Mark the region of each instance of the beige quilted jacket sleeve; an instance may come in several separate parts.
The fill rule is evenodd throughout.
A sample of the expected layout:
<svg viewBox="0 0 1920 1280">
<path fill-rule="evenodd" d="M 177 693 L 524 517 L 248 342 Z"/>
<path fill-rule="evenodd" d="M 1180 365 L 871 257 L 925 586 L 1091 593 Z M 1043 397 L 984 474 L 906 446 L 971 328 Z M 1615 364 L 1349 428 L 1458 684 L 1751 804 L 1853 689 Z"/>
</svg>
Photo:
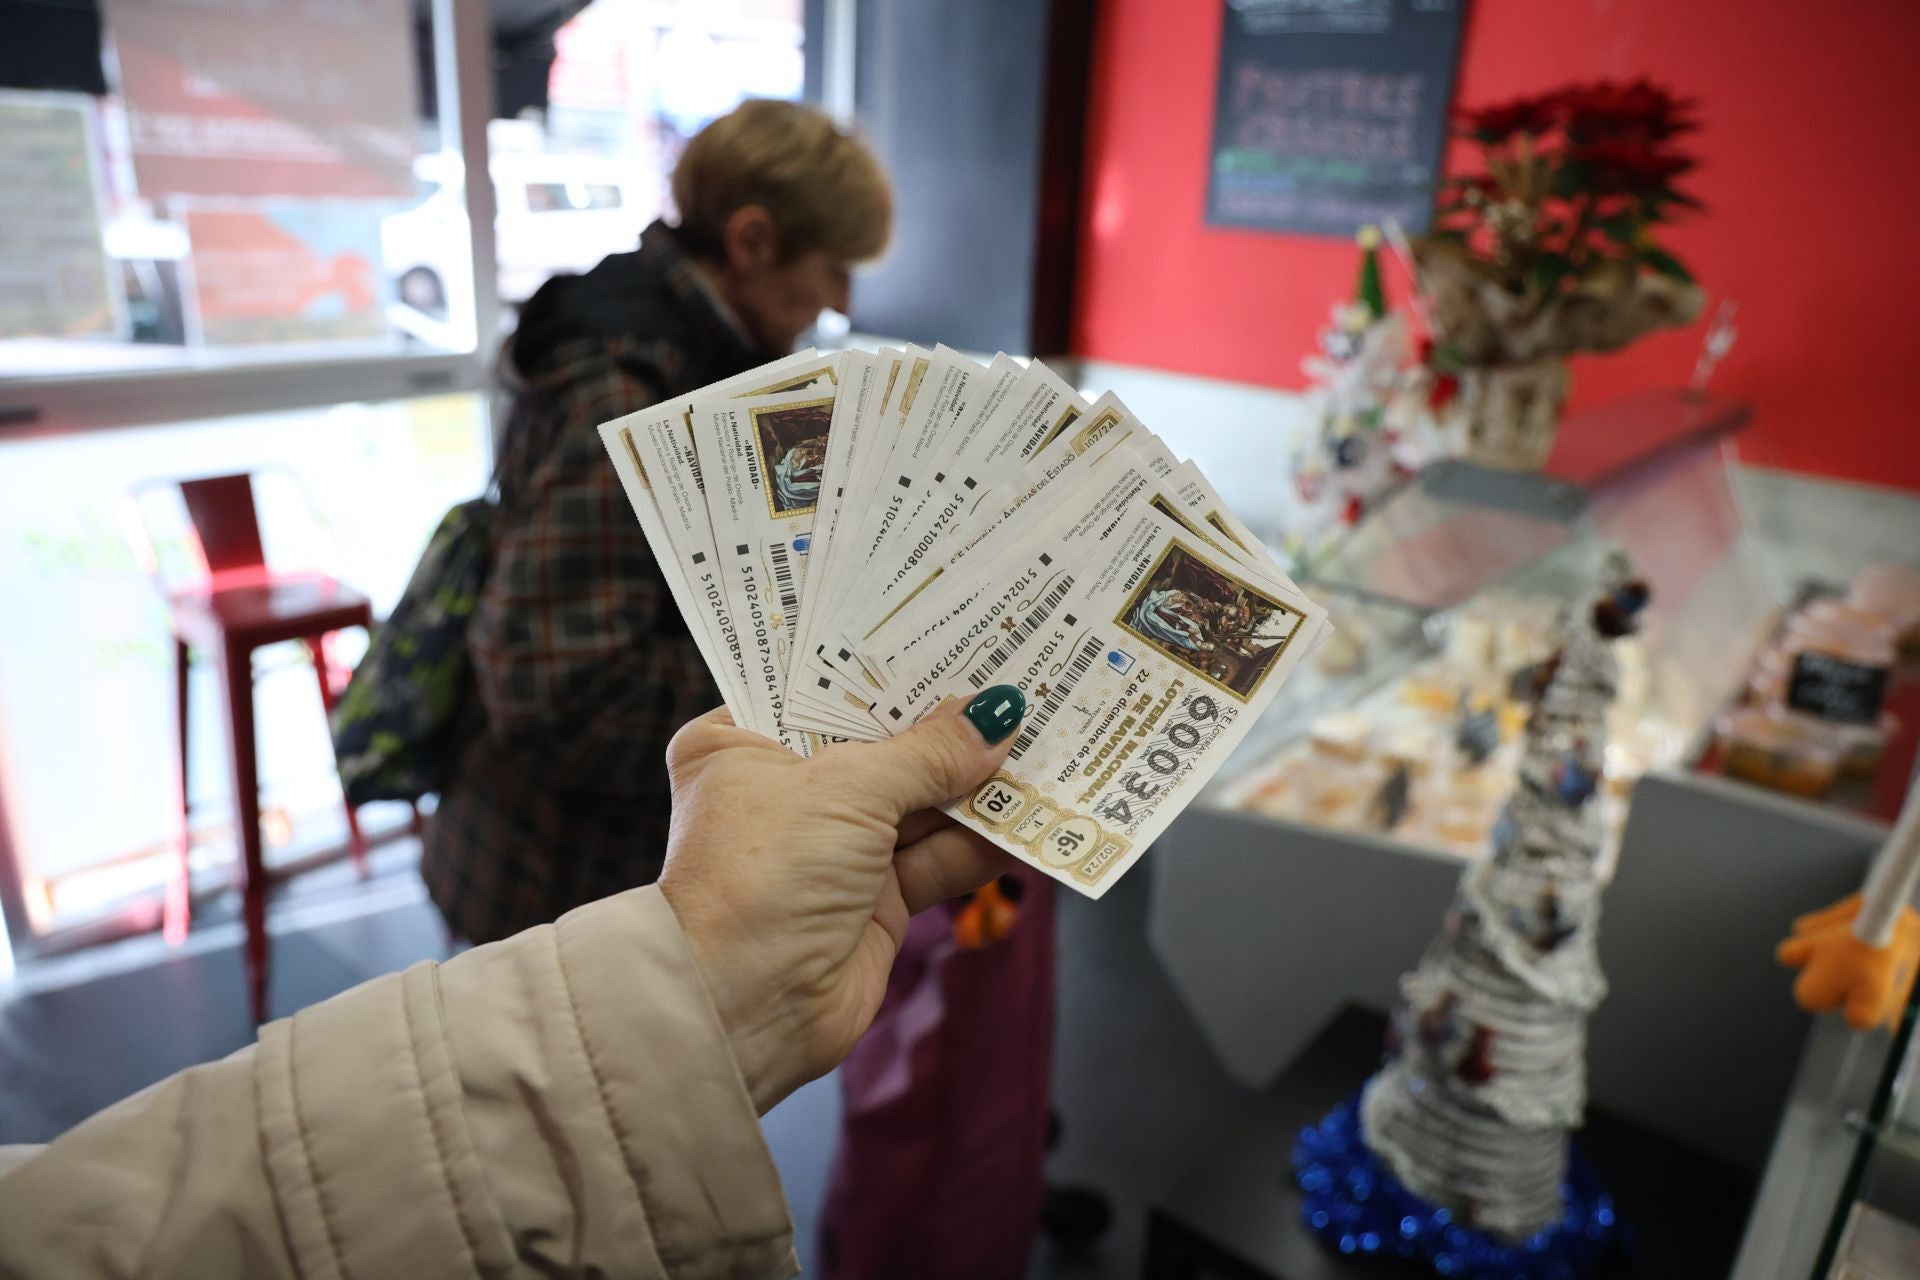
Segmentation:
<svg viewBox="0 0 1920 1280">
<path fill-rule="evenodd" d="M 10 1169 L 0 1175 L 0 1277 L 301 1277 L 305 1280 L 538 1275 L 699 1278 L 787 1277 L 796 1273 L 790 1218 L 749 1098 L 671 909 L 655 888 L 625 892 L 500 943 L 373 981 L 263 1029 L 257 1046 L 170 1078 L 92 1118 L 44 1149 L 9 1149 Z"/>
</svg>

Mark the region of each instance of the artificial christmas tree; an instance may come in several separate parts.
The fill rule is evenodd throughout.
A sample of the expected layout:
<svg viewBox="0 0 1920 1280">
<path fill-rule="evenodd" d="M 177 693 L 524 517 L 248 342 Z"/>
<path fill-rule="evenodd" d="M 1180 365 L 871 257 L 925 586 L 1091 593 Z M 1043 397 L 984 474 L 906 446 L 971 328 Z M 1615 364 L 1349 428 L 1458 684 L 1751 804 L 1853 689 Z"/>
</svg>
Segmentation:
<svg viewBox="0 0 1920 1280">
<path fill-rule="evenodd" d="M 1560 650 L 1524 676 L 1538 696 L 1526 732 L 1518 787 L 1496 828 L 1489 857 L 1466 871 L 1442 931 L 1416 969 L 1405 976 L 1389 1034 L 1387 1062 L 1358 1095 L 1303 1135 L 1295 1159 L 1309 1224 L 1343 1250 L 1424 1258 L 1442 1275 L 1494 1280 L 1563 1280 L 1580 1275 L 1606 1253 L 1614 1228 L 1612 1209 L 1592 1173 L 1571 1159 L 1569 1136 L 1585 1112 L 1585 1021 L 1606 992 L 1595 951 L 1604 833 L 1595 801 L 1605 747 L 1606 713 L 1618 686 L 1611 642 L 1629 631 L 1648 594 L 1618 554 L 1609 558 L 1606 589 L 1594 606 L 1567 621 Z"/>
<path fill-rule="evenodd" d="M 1296 574 L 1310 571 L 1317 554 L 1337 533 L 1356 522 L 1370 502 L 1407 469 L 1394 456 L 1400 435 L 1394 413 L 1410 351 L 1404 319 L 1385 307 L 1378 254 L 1379 234 L 1371 227 L 1360 233 L 1361 262 L 1353 300 L 1333 305 L 1330 324 L 1320 335 L 1320 352 L 1301 361 L 1310 383 L 1306 393 L 1315 426 L 1291 462 L 1300 509 L 1289 538 Z"/>
</svg>

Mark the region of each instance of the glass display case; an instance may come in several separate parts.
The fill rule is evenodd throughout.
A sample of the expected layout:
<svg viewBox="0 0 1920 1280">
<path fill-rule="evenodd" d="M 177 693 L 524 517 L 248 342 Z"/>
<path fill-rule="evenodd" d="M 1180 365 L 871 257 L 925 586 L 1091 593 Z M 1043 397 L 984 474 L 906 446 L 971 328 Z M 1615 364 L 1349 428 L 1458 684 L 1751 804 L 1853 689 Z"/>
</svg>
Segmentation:
<svg viewBox="0 0 1920 1280">
<path fill-rule="evenodd" d="M 1660 391 L 1567 420 L 1546 471 L 1520 474 L 1449 460 L 1429 467 L 1389 492 L 1325 557 L 1303 588 L 1328 608 L 1338 630 L 1302 663 L 1209 794 L 1211 804 L 1323 827 L 1368 833 L 1465 857 L 1477 855 L 1513 783 L 1525 710 L 1515 691 L 1517 678 L 1549 653 L 1558 614 L 1593 594 L 1607 548 L 1626 549 L 1655 593 L 1642 633 L 1621 647 L 1622 687 L 1608 736 L 1607 787 L 1616 821 L 1631 783 L 1649 768 L 1679 764 L 1699 752 L 1778 605 L 1752 560 L 1727 470 L 1727 439 L 1748 417 L 1741 404 L 1706 395 Z"/>
<path fill-rule="evenodd" d="M 1735 1280 L 1896 1280 L 1920 1274 L 1920 1088 L 1920 1047 L 1914 1035 L 1920 1006 L 1911 996 L 1898 1026 L 1891 1031 L 1855 1032 L 1831 1014 L 1816 1022 L 1789 1098 L 1733 1276 Z"/>
<path fill-rule="evenodd" d="M 1920 1073 L 1920 1049 L 1914 1036 L 1917 1009 L 1911 1001 L 1893 1037 L 1876 1036 L 1856 1047 L 1849 1065 L 1854 1076 L 1877 1078 L 1873 1094 L 1864 1109 L 1842 1109 L 1826 1118 L 1854 1140 L 1836 1187 L 1832 1178 L 1809 1177 L 1801 1201 L 1810 1226 L 1824 1226 L 1819 1254 L 1809 1275 L 1837 1280 L 1893 1280 L 1920 1275 L 1920 1090 L 1914 1086 Z M 1822 1225 L 1821 1209 L 1833 1205 Z M 1834 1081 L 1834 1098 L 1844 1081 Z"/>
<path fill-rule="evenodd" d="M 1387 1008 L 1457 895 L 1463 864 L 1488 847 L 1488 828 L 1513 786 L 1523 717 L 1513 678 L 1547 653 L 1559 612 L 1593 598 L 1607 548 L 1627 550 L 1654 594 L 1639 634 L 1619 647 L 1623 684 L 1609 728 L 1606 787 L 1620 845 L 1599 938 L 1610 993 L 1588 1026 L 1590 1104 L 1716 1158 L 1727 1194 L 1753 1204 L 1735 1280 L 1881 1275 L 1863 1268 L 1814 1271 L 1824 1241 L 1831 1259 L 1904 1246 L 1902 1186 L 1919 1202 L 1920 1096 L 1895 1095 L 1884 1065 L 1907 1058 L 1910 1035 L 1855 1034 L 1836 1018 L 1809 1019 L 1791 1001 L 1792 978 L 1772 960 L 1784 923 L 1856 889 L 1885 830 L 1832 804 L 1813 804 L 1712 775 L 1701 768 L 1717 725 L 1812 577 L 1846 584 L 1868 565 L 1906 557 L 1883 540 L 1849 560 L 1752 495 L 1751 476 L 1734 477 L 1727 447 L 1746 410 L 1717 398 L 1663 392 L 1569 420 L 1546 472 L 1516 475 L 1452 462 L 1428 468 L 1379 501 L 1300 585 L 1328 609 L 1339 631 L 1305 659 L 1215 783 L 1169 833 L 1155 867 L 1148 931 L 1155 953 L 1229 1074 L 1254 1087 L 1274 1079 L 1344 1003 Z"/>
</svg>

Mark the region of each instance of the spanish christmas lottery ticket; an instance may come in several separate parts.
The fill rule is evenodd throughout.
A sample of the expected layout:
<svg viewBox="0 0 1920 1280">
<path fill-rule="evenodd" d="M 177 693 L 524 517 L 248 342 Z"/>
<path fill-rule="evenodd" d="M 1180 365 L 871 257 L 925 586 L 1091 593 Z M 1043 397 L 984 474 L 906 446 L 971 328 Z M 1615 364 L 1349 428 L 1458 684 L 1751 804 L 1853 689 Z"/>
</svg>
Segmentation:
<svg viewBox="0 0 1920 1280">
<path fill-rule="evenodd" d="M 822 734 L 788 728 L 781 719 L 800 610 L 800 598 L 827 452 L 836 394 L 810 388 L 776 395 L 695 402 L 692 413 L 692 436 L 706 479 L 706 497 L 725 590 L 738 635 L 753 713 L 772 721 L 783 744 L 810 756 L 824 744 Z"/>
<path fill-rule="evenodd" d="M 1030 630 L 1014 619 L 1012 654 L 990 645 L 948 678 L 937 692 L 970 699 L 994 684 L 1014 684 L 1024 693 L 1029 707 L 1006 765 L 973 793 L 947 807 L 957 820 L 1088 896 L 1099 897 L 1189 803 L 1246 733 L 1324 624 L 1324 612 L 1278 579 L 1266 577 L 1149 507 L 1130 508 L 1123 531 L 1099 544 L 1103 558 L 1082 568 L 1073 588 L 1053 606 L 1046 622 Z M 1071 572 L 1065 556 L 1057 572 Z"/>
</svg>

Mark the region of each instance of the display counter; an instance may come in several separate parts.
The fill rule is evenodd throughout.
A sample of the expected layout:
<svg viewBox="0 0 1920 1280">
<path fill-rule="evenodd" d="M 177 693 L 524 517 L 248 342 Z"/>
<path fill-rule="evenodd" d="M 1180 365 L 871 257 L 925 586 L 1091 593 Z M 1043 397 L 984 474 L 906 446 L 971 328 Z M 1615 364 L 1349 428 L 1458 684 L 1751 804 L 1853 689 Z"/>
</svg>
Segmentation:
<svg viewBox="0 0 1920 1280">
<path fill-rule="evenodd" d="M 1745 524 L 1724 442 L 1745 416 L 1739 405 L 1666 396 L 1641 402 L 1638 413 L 1671 416 L 1634 427 L 1631 457 L 1593 447 L 1584 482 L 1443 463 L 1405 481 L 1327 556 L 1304 589 L 1327 606 L 1340 632 L 1310 657 L 1203 798 L 1162 837 L 1149 928 L 1155 950 L 1227 1070 L 1246 1085 L 1264 1088 L 1344 1004 L 1387 1010 L 1451 905 L 1462 868 L 1477 856 L 1512 785 L 1527 677 L 1564 602 L 1588 597 L 1607 547 L 1625 547 L 1653 589 L 1645 626 L 1621 655 L 1623 678 L 1605 762 L 1613 847 L 1598 946 L 1611 991 L 1588 1025 L 1591 1103 L 1716 1160 L 1756 1185 L 1766 1175 L 1812 1028 L 1771 954 L 1795 917 L 1857 889 L 1885 828 L 1840 807 L 1787 796 L 1701 770 L 1723 713 L 1746 695 L 1751 667 L 1787 619 L 1794 598 Z M 1839 1035 L 1861 1061 L 1885 1055 L 1885 1037 Z M 1566 429 L 1621 431 L 1621 410 Z M 1834 1204 L 1831 1187 L 1810 1193 L 1821 1225 Z"/>
<path fill-rule="evenodd" d="M 1280 702 L 1231 761 L 1207 801 L 1225 809 L 1328 831 L 1366 834 L 1458 858 L 1477 857 L 1514 782 L 1528 690 L 1564 602 L 1585 597 L 1607 547 L 1625 547 L 1654 589 L 1654 603 L 1642 634 L 1620 645 L 1622 688 L 1610 720 L 1605 781 L 1610 824 L 1617 841 L 1626 793 L 1649 768 L 1678 766 L 1700 752 L 1717 712 L 1738 688 L 1739 668 L 1727 658 L 1757 645 L 1776 606 L 1752 560 L 1730 481 L 1723 440 L 1746 419 L 1743 406 L 1711 398 L 1661 395 L 1569 423 L 1555 457 L 1587 484 L 1552 474 L 1503 472 L 1456 461 L 1431 466 L 1394 489 L 1324 558 L 1304 587 L 1328 607 L 1338 630 L 1297 672 Z"/>
</svg>

